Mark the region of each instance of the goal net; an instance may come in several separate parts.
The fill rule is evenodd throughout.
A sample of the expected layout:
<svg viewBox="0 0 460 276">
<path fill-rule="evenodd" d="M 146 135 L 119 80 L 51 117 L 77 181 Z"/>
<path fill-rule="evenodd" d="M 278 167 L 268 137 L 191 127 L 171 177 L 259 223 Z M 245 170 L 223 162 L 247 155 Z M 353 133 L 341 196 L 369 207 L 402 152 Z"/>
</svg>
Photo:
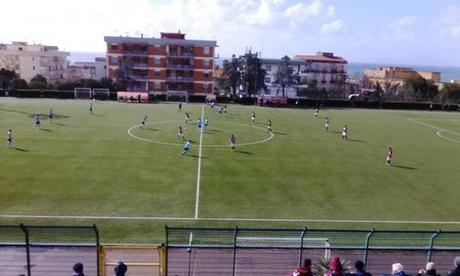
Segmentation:
<svg viewBox="0 0 460 276">
<path fill-rule="evenodd" d="M 328 238 L 308 238 L 304 237 L 302 242 L 301 238 L 287 237 L 282 238 L 274 237 L 236 237 L 236 246 L 240 248 L 262 248 L 285 249 L 313 249 L 317 251 L 321 251 L 325 258 L 330 258 L 330 244 Z"/>
<path fill-rule="evenodd" d="M 188 102 L 189 97 L 188 96 L 188 92 L 186 91 L 167 91 L 166 96 L 166 101 L 186 102 Z"/>
<path fill-rule="evenodd" d="M 106 88 L 93 88 L 92 90 L 91 97 L 100 100 L 106 100 L 110 99 L 110 90 Z"/>
<path fill-rule="evenodd" d="M 80 87 L 76 87 L 75 89 L 74 87 L 74 95 L 75 99 L 91 99 L 92 93 L 91 88 Z"/>
</svg>

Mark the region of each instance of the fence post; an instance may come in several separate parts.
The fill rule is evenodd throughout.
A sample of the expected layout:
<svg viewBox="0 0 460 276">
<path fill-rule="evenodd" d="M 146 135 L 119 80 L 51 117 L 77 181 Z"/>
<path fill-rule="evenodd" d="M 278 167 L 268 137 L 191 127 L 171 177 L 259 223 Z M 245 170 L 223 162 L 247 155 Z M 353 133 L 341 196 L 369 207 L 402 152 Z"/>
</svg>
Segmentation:
<svg viewBox="0 0 460 276">
<path fill-rule="evenodd" d="M 433 233 L 430 239 L 428 254 L 427 258 L 427 262 L 431 262 L 432 256 L 432 251 L 434 243 L 434 241 L 439 234 L 441 233 L 441 229 L 438 229 L 437 232 Z"/>
<path fill-rule="evenodd" d="M 169 264 L 168 259 L 168 250 L 169 246 L 168 233 L 168 227 L 169 226 L 165 225 L 165 264 L 164 271 L 165 275 L 168 275 L 168 266 Z"/>
<path fill-rule="evenodd" d="M 96 226 L 96 224 L 93 224 L 93 228 L 96 236 L 96 241 L 97 265 L 97 274 L 98 276 L 102 275 L 100 273 L 100 239 L 99 232 Z"/>
<path fill-rule="evenodd" d="M 370 232 L 367 234 L 365 244 L 364 262 L 364 269 L 366 269 L 367 265 L 368 254 L 369 248 L 369 242 L 371 237 L 374 233 L 375 229 L 373 227 Z"/>
<path fill-rule="evenodd" d="M 20 227 L 25 234 L 26 250 L 27 268 L 27 275 L 30 276 L 31 276 L 31 268 L 30 251 L 30 246 L 29 248 L 30 243 L 29 238 L 29 234 L 27 228 L 21 222 Z"/>
<path fill-rule="evenodd" d="M 302 266 L 303 249 L 303 243 L 305 234 L 307 230 L 307 228 L 306 226 L 302 232 L 301 231 L 300 244 L 299 261 L 299 265 L 298 265 L 299 267 Z"/>
<path fill-rule="evenodd" d="M 236 252 L 237 246 L 236 244 L 238 232 L 238 228 L 236 225 L 235 227 L 233 241 L 233 258 L 232 271 L 232 275 L 234 276 L 236 271 Z"/>
</svg>

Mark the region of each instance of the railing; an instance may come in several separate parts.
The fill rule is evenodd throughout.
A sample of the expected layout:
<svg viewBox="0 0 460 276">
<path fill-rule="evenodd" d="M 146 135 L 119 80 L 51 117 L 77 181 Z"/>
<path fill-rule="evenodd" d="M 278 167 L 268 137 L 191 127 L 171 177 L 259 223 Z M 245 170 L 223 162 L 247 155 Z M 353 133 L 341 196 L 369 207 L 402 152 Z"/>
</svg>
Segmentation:
<svg viewBox="0 0 460 276">
<path fill-rule="evenodd" d="M 134 63 L 133 66 L 134 69 L 139 69 L 139 68 L 143 69 L 147 69 L 148 68 L 148 64 L 142 63 Z"/>
<path fill-rule="evenodd" d="M 167 81 L 172 82 L 193 82 L 193 78 L 191 77 L 169 77 L 168 76 Z"/>
<path fill-rule="evenodd" d="M 148 55 L 148 51 L 131 50 L 130 50 L 124 50 L 123 53 L 123 55 L 140 55 L 145 56 L 143 55 Z"/>
<path fill-rule="evenodd" d="M 171 52 L 171 51 L 167 53 L 168 57 L 194 57 L 193 52 Z"/>
<path fill-rule="evenodd" d="M 188 69 L 193 70 L 194 68 L 194 66 L 193 65 L 189 65 L 175 64 L 168 64 L 167 67 L 169 69 Z"/>
<path fill-rule="evenodd" d="M 338 74 L 344 74 L 347 72 L 343 70 L 317 70 L 311 69 L 307 69 L 305 70 L 301 70 L 300 73 L 322 73 L 327 74 L 325 73 Z"/>
<path fill-rule="evenodd" d="M 72 270 L 71 269 L 75 262 L 85 262 L 85 270 L 90 275 L 97 275 L 99 272 L 99 233 L 96 226 L 47 226 L 27 225 L 21 224 L 19 225 L 0 225 L 0 266 L 4 272 L 10 275 L 58 275 L 59 272 Z"/>
<path fill-rule="evenodd" d="M 377 275 L 390 272 L 392 263 L 400 262 L 404 265 L 406 273 L 416 274 L 428 262 L 432 261 L 436 263 L 437 272 L 443 275 L 451 268 L 454 257 L 460 255 L 460 232 L 444 231 L 402 231 L 370 230 L 293 229 L 256 229 L 234 228 L 170 228 L 166 227 L 166 243 L 167 275 L 189 275 L 190 271 L 197 275 L 252 275 L 286 275 L 299 266 L 304 258 L 310 258 L 314 265 L 318 265 L 322 259 L 328 259 L 332 256 L 337 256 L 348 261 L 347 268 L 351 269 L 351 265 L 358 260 L 364 261 L 368 271 Z"/>
</svg>

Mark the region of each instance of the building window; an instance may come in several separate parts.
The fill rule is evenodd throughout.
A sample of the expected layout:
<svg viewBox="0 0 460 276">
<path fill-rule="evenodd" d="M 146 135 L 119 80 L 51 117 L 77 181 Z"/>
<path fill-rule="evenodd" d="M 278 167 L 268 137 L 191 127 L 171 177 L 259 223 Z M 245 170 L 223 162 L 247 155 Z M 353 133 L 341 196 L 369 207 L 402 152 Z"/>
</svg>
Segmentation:
<svg viewBox="0 0 460 276">
<path fill-rule="evenodd" d="M 203 72 L 203 77 L 205 78 L 209 78 L 209 73 L 207 72 Z"/>
<path fill-rule="evenodd" d="M 118 45 L 116 44 L 111 44 L 111 50 L 117 50 L 118 49 Z"/>
<path fill-rule="evenodd" d="M 50 65 L 49 67 L 49 71 L 52 71 L 52 67 Z"/>
<path fill-rule="evenodd" d="M 266 65 L 265 68 L 266 71 L 271 71 L 271 65 Z"/>
<path fill-rule="evenodd" d="M 156 81 L 155 83 L 154 81 L 154 89 L 160 89 L 161 87 L 161 83 Z"/>
<path fill-rule="evenodd" d="M 35 71 L 35 66 L 33 66 L 33 71 Z"/>
<path fill-rule="evenodd" d="M 19 51 L 23 51 L 23 48 L 21 47 L 18 48 Z"/>
<path fill-rule="evenodd" d="M 118 62 L 118 57 L 116 56 L 110 56 L 110 62 L 114 64 L 117 64 Z"/>
<path fill-rule="evenodd" d="M 204 67 L 209 67 L 209 61 L 210 60 L 206 59 L 202 62 L 204 63 Z"/>
<path fill-rule="evenodd" d="M 160 61 L 161 62 L 160 58 L 155 57 L 154 60 L 154 64 L 156 65 L 160 65 Z"/>
<path fill-rule="evenodd" d="M 205 47 L 203 48 L 204 52 L 205 55 L 209 55 L 210 53 L 210 48 L 209 47 Z"/>
<path fill-rule="evenodd" d="M 154 76 L 160 76 L 160 70 L 154 70 Z"/>
<path fill-rule="evenodd" d="M 269 78 L 265 78 L 265 82 L 268 83 L 272 82 L 271 81 L 271 79 Z"/>
<path fill-rule="evenodd" d="M 203 86 L 205 92 L 207 92 L 209 89 L 209 83 L 204 83 Z"/>
</svg>

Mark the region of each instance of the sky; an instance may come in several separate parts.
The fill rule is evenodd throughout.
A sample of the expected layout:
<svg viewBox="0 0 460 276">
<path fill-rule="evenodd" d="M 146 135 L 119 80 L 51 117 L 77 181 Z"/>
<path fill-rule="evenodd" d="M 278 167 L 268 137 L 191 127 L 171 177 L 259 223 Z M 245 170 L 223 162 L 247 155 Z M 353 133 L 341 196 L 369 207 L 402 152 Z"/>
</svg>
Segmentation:
<svg viewBox="0 0 460 276">
<path fill-rule="evenodd" d="M 57 46 L 65 51 L 105 53 L 104 35 L 158 37 L 161 32 L 184 32 L 189 39 L 216 40 L 219 46 L 217 52 L 220 57 L 229 57 L 233 54 L 241 55 L 249 48 L 267 58 L 280 58 L 285 55 L 313 54 L 318 51 L 333 52 L 351 62 L 363 62 L 393 64 L 415 64 L 449 66 L 460 66 L 460 0 L 168 0 L 15 0 L 2 3 L 2 29 L 0 33 L 0 42 L 23 41 Z"/>
</svg>

